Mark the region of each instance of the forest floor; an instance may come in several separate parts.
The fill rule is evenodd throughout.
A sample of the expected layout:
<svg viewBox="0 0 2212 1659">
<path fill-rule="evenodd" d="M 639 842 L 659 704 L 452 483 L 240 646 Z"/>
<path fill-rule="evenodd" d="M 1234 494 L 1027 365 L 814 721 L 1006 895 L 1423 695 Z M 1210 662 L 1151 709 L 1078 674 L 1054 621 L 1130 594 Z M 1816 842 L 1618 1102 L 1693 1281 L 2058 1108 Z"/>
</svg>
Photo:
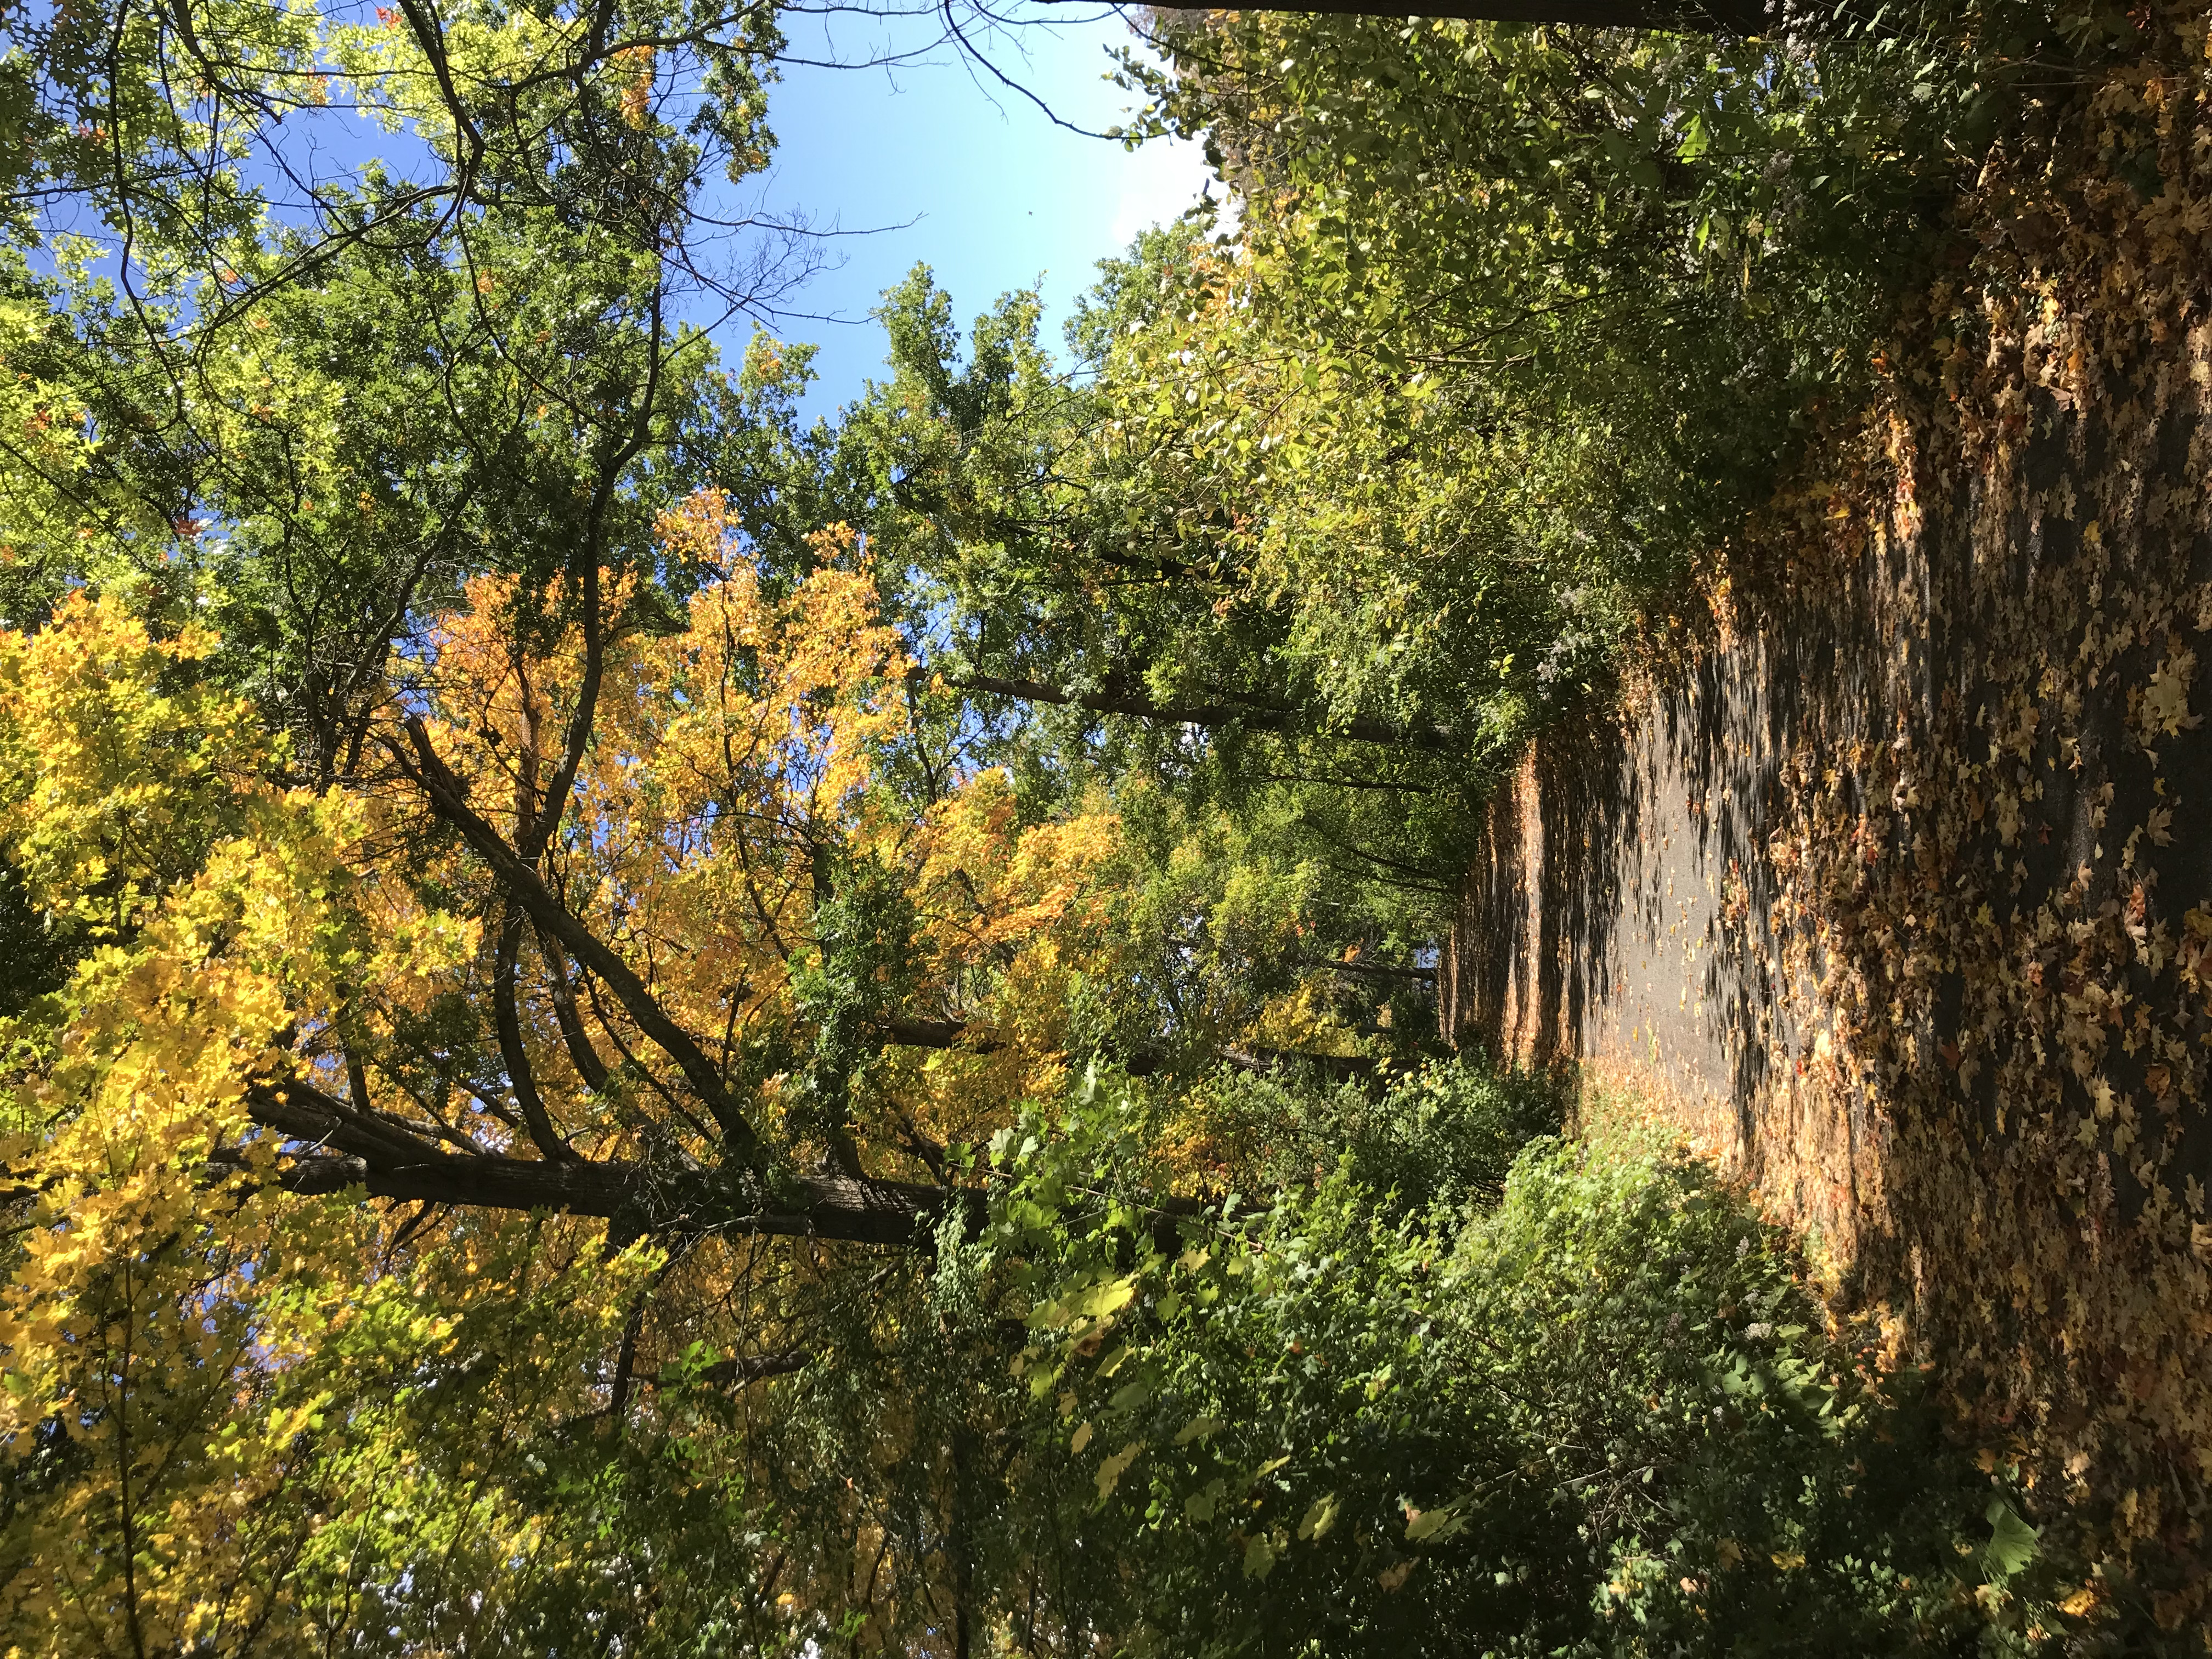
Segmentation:
<svg viewBox="0 0 2212 1659">
<path fill-rule="evenodd" d="M 2194 289 L 2209 204 L 2199 167 L 2150 204 L 2116 188 L 1984 179 L 1984 262 L 1930 291 L 1900 329 L 1883 404 L 1820 450 L 1820 461 L 1701 577 L 1694 615 L 1657 619 L 1620 705 L 1546 734 L 1492 805 L 1445 960 L 1445 1033 L 1525 1063 L 1580 1062 L 1611 1100 L 1630 1097 L 1750 1181 L 1771 1213 L 1797 1228 L 1838 1312 L 1881 1319 L 1899 1356 L 1929 1367 L 1960 1430 L 2112 1575 L 2135 1576 L 2170 1628 L 2204 1620 L 2212 1567 L 2212 751 L 2203 641 L 2212 624 L 2212 334 Z"/>
</svg>

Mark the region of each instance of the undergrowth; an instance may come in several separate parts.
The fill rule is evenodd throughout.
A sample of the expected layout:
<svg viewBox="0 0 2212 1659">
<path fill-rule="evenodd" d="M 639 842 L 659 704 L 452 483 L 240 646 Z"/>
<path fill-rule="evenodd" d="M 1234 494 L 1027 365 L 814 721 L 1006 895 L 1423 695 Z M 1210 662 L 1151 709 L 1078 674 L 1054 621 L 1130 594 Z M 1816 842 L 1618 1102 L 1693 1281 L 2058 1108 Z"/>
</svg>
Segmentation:
<svg viewBox="0 0 2212 1659">
<path fill-rule="evenodd" d="M 1010 1172 L 975 1266 L 1027 1307 L 1031 1342 L 1016 1364 L 1034 1457 L 1066 1464 L 1062 1510 L 1039 1523 L 1128 1564 L 1115 1586 L 1063 1585 L 1097 1628 L 1129 1631 L 1133 1653 L 1942 1654 L 2120 1650 L 2061 1607 L 2075 1579 L 2022 1516 L 2020 1496 L 1948 1436 L 1914 1368 L 1887 1368 L 1878 1342 L 1824 1310 L 1790 1242 L 1709 1168 L 1645 1134 L 1562 1139 L 1542 1120 L 1559 1098 L 1549 1086 L 1465 1065 L 1436 1065 L 1346 1114 L 1346 1145 L 1321 1175 L 1252 1210 L 1235 1195 L 1167 1247 L 1146 1208 L 1145 1110 L 1096 1088 L 1058 1125 L 1035 1119 L 1000 1137 L 997 1163 Z M 1521 1137 L 1502 1183 L 1492 1181 L 1504 1137 Z"/>
</svg>

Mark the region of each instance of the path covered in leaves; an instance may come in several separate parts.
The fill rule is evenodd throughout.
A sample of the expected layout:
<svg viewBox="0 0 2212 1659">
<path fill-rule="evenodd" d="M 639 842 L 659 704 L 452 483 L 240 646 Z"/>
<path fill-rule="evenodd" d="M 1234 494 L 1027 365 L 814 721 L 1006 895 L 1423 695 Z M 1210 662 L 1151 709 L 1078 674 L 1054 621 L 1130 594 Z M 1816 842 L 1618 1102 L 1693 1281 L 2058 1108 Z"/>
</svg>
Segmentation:
<svg viewBox="0 0 2212 1659">
<path fill-rule="evenodd" d="M 2141 1582 L 2173 1628 L 2203 1619 L 2212 1429 L 2212 739 L 2203 663 L 2212 624 L 2212 328 L 2203 315 L 2212 180 L 2192 80 L 2147 65 L 2113 77 L 2094 100 L 2075 172 L 2016 179 L 1993 165 L 1966 210 L 1982 252 L 1916 303 L 1887 354 L 1885 404 L 1816 449 L 1820 464 L 1708 574 L 1709 616 L 1662 623 L 1626 714 L 1547 735 L 1497 803 L 1463 899 L 1445 998 L 1451 1034 L 1537 1061 L 1579 1056 L 1636 1091 L 1754 1180 L 1767 1204 L 1800 1226 L 1840 1310 L 1878 1316 L 1905 1355 L 1931 1365 L 1960 1425 L 1994 1469 L 2017 1464 L 2042 1513 Z"/>
</svg>

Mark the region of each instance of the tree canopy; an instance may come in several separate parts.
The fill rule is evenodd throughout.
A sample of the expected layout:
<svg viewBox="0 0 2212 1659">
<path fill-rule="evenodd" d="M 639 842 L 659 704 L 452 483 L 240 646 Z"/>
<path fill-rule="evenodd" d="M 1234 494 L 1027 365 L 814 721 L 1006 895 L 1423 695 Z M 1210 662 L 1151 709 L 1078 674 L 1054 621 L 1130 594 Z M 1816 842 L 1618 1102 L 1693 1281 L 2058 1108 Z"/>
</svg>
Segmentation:
<svg viewBox="0 0 2212 1659">
<path fill-rule="evenodd" d="M 0 15 L 0 157 L 12 194 L 0 259 L 0 1012 L 6 1016 L 0 1641 L 21 1654 L 2011 1652 L 2058 1638 L 2058 1569 L 2002 1478 L 1967 1461 L 1876 1340 L 1821 1310 L 1790 1242 L 1660 1142 L 1567 1135 L 1565 1085 L 1443 1052 L 1433 1031 L 1434 955 L 1474 803 L 1538 722 L 1604 690 L 1622 642 L 1863 386 L 1887 296 L 1945 257 L 1940 208 L 2059 63 L 2118 49 L 2126 21 L 1968 6 L 1796 34 L 1263 13 L 1155 13 L 1148 125 L 1202 137 L 1241 214 L 1164 227 L 1108 265 L 1055 358 L 1030 294 L 1003 297 L 964 333 L 926 269 L 884 298 L 887 375 L 829 422 L 800 419 L 810 353 L 763 330 L 726 362 L 727 321 L 805 274 L 807 243 L 727 205 L 769 158 L 777 15 L 647 0 L 331 9 L 244 0 L 68 3 Z"/>
</svg>

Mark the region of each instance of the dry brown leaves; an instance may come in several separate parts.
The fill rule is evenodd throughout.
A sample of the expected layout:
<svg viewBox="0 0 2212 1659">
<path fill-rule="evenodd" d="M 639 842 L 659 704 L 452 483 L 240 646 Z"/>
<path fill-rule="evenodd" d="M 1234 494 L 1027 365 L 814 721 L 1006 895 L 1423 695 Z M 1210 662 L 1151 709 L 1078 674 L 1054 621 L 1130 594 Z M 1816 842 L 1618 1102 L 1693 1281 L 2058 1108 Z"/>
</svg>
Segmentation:
<svg viewBox="0 0 2212 1659">
<path fill-rule="evenodd" d="M 1979 250 L 1915 306 L 1886 356 L 1893 378 L 1874 420 L 1732 557 L 1714 590 L 1724 618 L 1773 635 L 1850 623 L 1863 675 L 1809 698 L 1769 814 L 1771 906 L 1728 906 L 1738 948 L 1780 957 L 1794 1041 L 1771 1056 L 1791 1113 L 1853 1123 L 1850 1190 L 1815 1206 L 1790 1139 L 1766 1138 L 1760 1184 L 1850 1240 L 1851 1296 L 1893 1312 L 1902 1340 L 1934 1367 L 1963 1427 L 2029 1480 L 2046 1520 L 2141 1578 L 2169 1628 L 2205 1618 L 2212 1428 L 2212 734 L 2203 661 L 2212 653 L 2212 92 L 2202 21 L 2188 21 L 2076 104 L 2050 141 L 1992 157 L 1963 219 Z M 2148 200 L 2135 184 L 2154 155 L 2164 190 Z"/>
</svg>

